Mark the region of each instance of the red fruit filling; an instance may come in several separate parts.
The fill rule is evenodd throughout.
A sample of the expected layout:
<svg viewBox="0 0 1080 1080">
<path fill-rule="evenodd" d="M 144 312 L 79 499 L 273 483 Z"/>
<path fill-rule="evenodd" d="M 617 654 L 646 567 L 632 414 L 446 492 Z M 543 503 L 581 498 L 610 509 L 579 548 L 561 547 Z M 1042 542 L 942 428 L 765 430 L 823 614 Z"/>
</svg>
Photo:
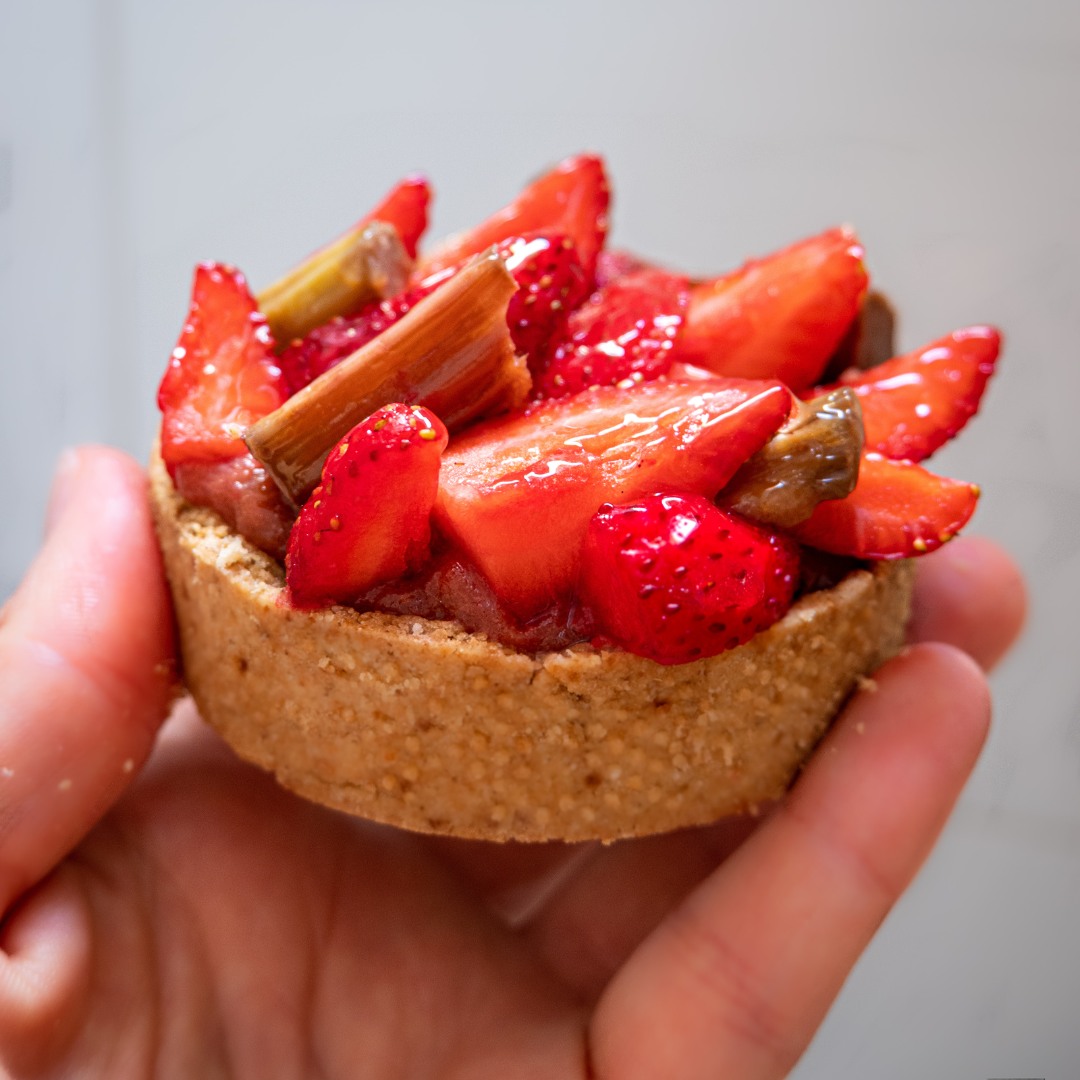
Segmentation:
<svg viewBox="0 0 1080 1080">
<path fill-rule="evenodd" d="M 791 389 L 806 397 L 855 319 L 868 284 L 860 244 L 848 229 L 831 230 L 696 286 L 625 252 L 604 252 L 609 191 L 601 159 L 586 154 L 563 162 L 476 228 L 451 239 L 425 258 L 407 291 L 317 328 L 275 358 L 269 332 L 240 273 L 213 263 L 198 267 L 188 320 L 161 384 L 162 455 L 183 497 L 218 511 L 231 527 L 285 563 L 289 597 L 300 606 L 343 603 L 404 616 L 449 619 L 522 652 L 548 651 L 589 640 L 675 665 L 739 646 L 783 616 L 797 592 L 829 587 L 857 560 L 916 556 L 947 542 L 974 512 L 978 488 L 934 475 L 916 464 L 953 436 L 976 410 L 996 360 L 1001 337 L 989 326 L 960 330 L 914 353 L 839 378 L 861 402 L 865 442 L 857 485 L 848 497 L 821 501 L 806 520 L 785 531 L 717 506 L 730 479 L 753 457 L 758 482 L 787 451 L 780 440 L 758 453 L 798 411 Z M 527 355 L 534 382 L 531 403 L 503 417 L 471 425 L 450 441 L 441 419 L 421 407 L 387 402 L 329 451 L 319 485 L 296 517 L 241 439 L 244 429 L 382 333 L 492 245 L 497 247 L 517 287 L 505 314 L 514 352 Z M 391 222 L 411 255 L 425 227 L 430 187 L 410 177 L 364 219 Z"/>
</svg>

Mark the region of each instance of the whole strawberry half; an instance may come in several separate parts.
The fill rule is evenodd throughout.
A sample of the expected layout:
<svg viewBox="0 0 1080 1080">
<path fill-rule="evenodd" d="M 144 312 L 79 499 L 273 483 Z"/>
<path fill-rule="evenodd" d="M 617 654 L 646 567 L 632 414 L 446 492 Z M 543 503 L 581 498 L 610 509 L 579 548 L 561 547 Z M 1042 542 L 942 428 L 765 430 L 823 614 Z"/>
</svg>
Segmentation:
<svg viewBox="0 0 1080 1080">
<path fill-rule="evenodd" d="M 592 386 L 612 385 L 628 379 L 638 382 L 648 382 L 668 372 L 672 364 L 676 339 L 682 326 L 690 295 L 688 279 L 659 270 L 641 270 L 619 277 L 600 290 L 569 316 L 564 340 L 556 345 L 538 375 L 536 396 L 552 398 L 568 396 Z"/>
<path fill-rule="evenodd" d="M 694 286 L 678 349 L 680 359 L 725 375 L 753 378 L 779 378 L 798 391 L 816 382 L 857 313 L 869 281 L 863 264 L 863 249 L 852 230 L 837 227 L 745 265 L 735 272 Z"/>
<path fill-rule="evenodd" d="M 603 162 L 598 156 L 585 154 L 566 159 L 550 171 L 528 185 L 515 200 L 472 229 L 451 237 L 420 262 L 419 275 L 425 276 L 439 269 L 454 265 L 510 237 L 536 232 L 557 233 L 567 236 L 574 245 L 591 287 L 598 253 L 602 247 L 607 233 L 607 215 L 610 193 Z"/>
<path fill-rule="evenodd" d="M 742 644 L 781 618 L 790 606 L 799 576 L 799 547 L 792 539 L 725 511 L 699 495 L 653 494 L 632 504 L 603 506 L 589 523 L 582 553 L 579 591 L 601 626 L 600 645 L 605 639 L 628 651 L 664 664 L 677 664 L 711 656 Z"/>
<path fill-rule="evenodd" d="M 242 437 L 243 429 L 280 406 L 287 396 L 286 386 L 273 352 L 273 339 L 242 274 L 231 266 L 207 262 L 196 268 L 189 313 L 158 390 L 158 405 L 162 412 L 161 455 L 172 476 L 180 463 L 195 461 L 222 461 L 247 453 Z"/>
<path fill-rule="evenodd" d="M 789 530 L 804 544 L 835 554 L 874 559 L 913 557 L 933 550 L 950 540 L 973 515 L 980 493 L 976 485 L 941 477 L 910 461 L 891 461 L 877 453 L 863 454 L 856 487 L 848 497 L 819 503 L 810 518 Z"/>
<path fill-rule="evenodd" d="M 441 532 L 480 569 L 506 609 L 522 620 L 563 601 L 574 586 L 581 546 L 590 518 L 603 503 L 628 501 L 657 490 L 684 490 L 712 497 L 790 415 L 791 393 L 779 383 L 704 377 L 691 381 L 660 380 L 635 386 L 598 387 L 572 397 L 545 402 L 525 413 L 481 424 L 455 439 L 444 456 L 435 519 Z"/>
<path fill-rule="evenodd" d="M 383 407 L 357 426 L 329 453 L 320 482 L 304 505 L 290 535 L 286 560 L 286 579 L 292 601 L 302 604 L 351 601 L 379 582 L 395 579 L 423 564 L 429 555 L 431 534 L 430 517 L 438 486 L 440 457 L 449 437 L 445 427 L 435 415 L 422 407 L 396 403 Z"/>
<path fill-rule="evenodd" d="M 954 436 L 976 412 L 1000 351 L 1001 335 L 994 327 L 974 326 L 957 331 L 911 353 L 891 359 L 867 371 L 850 371 L 841 376 L 839 384 L 852 388 L 861 401 L 866 450 L 894 459 L 923 460 Z"/>
<path fill-rule="evenodd" d="M 584 272 L 571 242 L 564 236 L 539 233 L 509 238 L 498 245 L 498 251 L 519 288 L 508 304 L 507 321 L 517 353 L 540 356 L 543 343 L 563 331 L 570 311 L 584 300 L 588 292 Z M 370 304 L 353 316 L 337 318 L 319 327 L 281 353 L 279 360 L 292 394 L 377 337 L 466 266 L 470 260 L 435 272 L 396 296 Z"/>
</svg>

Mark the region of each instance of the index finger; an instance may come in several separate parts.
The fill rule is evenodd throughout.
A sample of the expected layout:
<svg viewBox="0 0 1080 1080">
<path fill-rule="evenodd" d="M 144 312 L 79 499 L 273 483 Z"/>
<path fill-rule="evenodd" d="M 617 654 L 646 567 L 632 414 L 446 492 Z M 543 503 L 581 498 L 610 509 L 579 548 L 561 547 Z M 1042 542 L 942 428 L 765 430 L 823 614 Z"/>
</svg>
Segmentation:
<svg viewBox="0 0 1080 1080">
<path fill-rule="evenodd" d="M 173 645 L 171 611 L 145 495 L 145 478 L 136 464 L 116 451 L 88 447 L 69 456 L 56 481 L 48 540 L 0 622 L 0 911 L 50 871 L 70 851 L 116 799 L 149 752 L 171 694 Z"/>
</svg>

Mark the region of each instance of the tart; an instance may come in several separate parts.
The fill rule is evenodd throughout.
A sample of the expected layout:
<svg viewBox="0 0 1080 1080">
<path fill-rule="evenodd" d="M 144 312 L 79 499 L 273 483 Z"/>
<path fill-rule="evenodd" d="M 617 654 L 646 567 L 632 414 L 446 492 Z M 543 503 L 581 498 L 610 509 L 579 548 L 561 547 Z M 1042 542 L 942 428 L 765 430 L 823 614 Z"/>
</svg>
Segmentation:
<svg viewBox="0 0 1080 1080">
<path fill-rule="evenodd" d="M 779 798 L 854 688 L 903 645 L 916 557 L 948 541 L 972 514 L 978 489 L 934 475 L 918 464 L 973 414 L 999 350 L 996 330 L 975 326 L 874 367 L 858 330 L 872 321 L 880 344 L 883 303 L 869 298 L 861 247 L 849 229 L 832 230 L 720 277 L 697 282 L 605 248 L 608 188 L 601 161 L 587 154 L 560 164 L 485 223 L 414 260 L 426 213 L 427 183 L 411 177 L 347 234 L 255 299 L 236 270 L 215 263 L 198 268 L 191 311 L 159 392 L 164 425 L 151 465 L 151 499 L 177 615 L 185 681 L 201 712 L 234 749 L 302 796 L 361 817 L 413 830 L 489 840 L 612 840 L 705 823 Z"/>
</svg>

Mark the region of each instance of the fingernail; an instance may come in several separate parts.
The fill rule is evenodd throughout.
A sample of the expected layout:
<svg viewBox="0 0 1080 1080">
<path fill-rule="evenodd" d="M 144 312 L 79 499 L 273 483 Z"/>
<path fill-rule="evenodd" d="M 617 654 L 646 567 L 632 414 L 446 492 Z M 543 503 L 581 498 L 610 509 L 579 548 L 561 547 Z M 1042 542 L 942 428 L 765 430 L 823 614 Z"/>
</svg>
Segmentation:
<svg viewBox="0 0 1080 1080">
<path fill-rule="evenodd" d="M 78 449 L 70 448 L 63 451 L 58 460 L 52 483 L 45 519 L 45 530 L 46 536 L 51 532 L 62 517 L 78 488 L 78 481 L 82 465 L 82 458 Z"/>
</svg>

